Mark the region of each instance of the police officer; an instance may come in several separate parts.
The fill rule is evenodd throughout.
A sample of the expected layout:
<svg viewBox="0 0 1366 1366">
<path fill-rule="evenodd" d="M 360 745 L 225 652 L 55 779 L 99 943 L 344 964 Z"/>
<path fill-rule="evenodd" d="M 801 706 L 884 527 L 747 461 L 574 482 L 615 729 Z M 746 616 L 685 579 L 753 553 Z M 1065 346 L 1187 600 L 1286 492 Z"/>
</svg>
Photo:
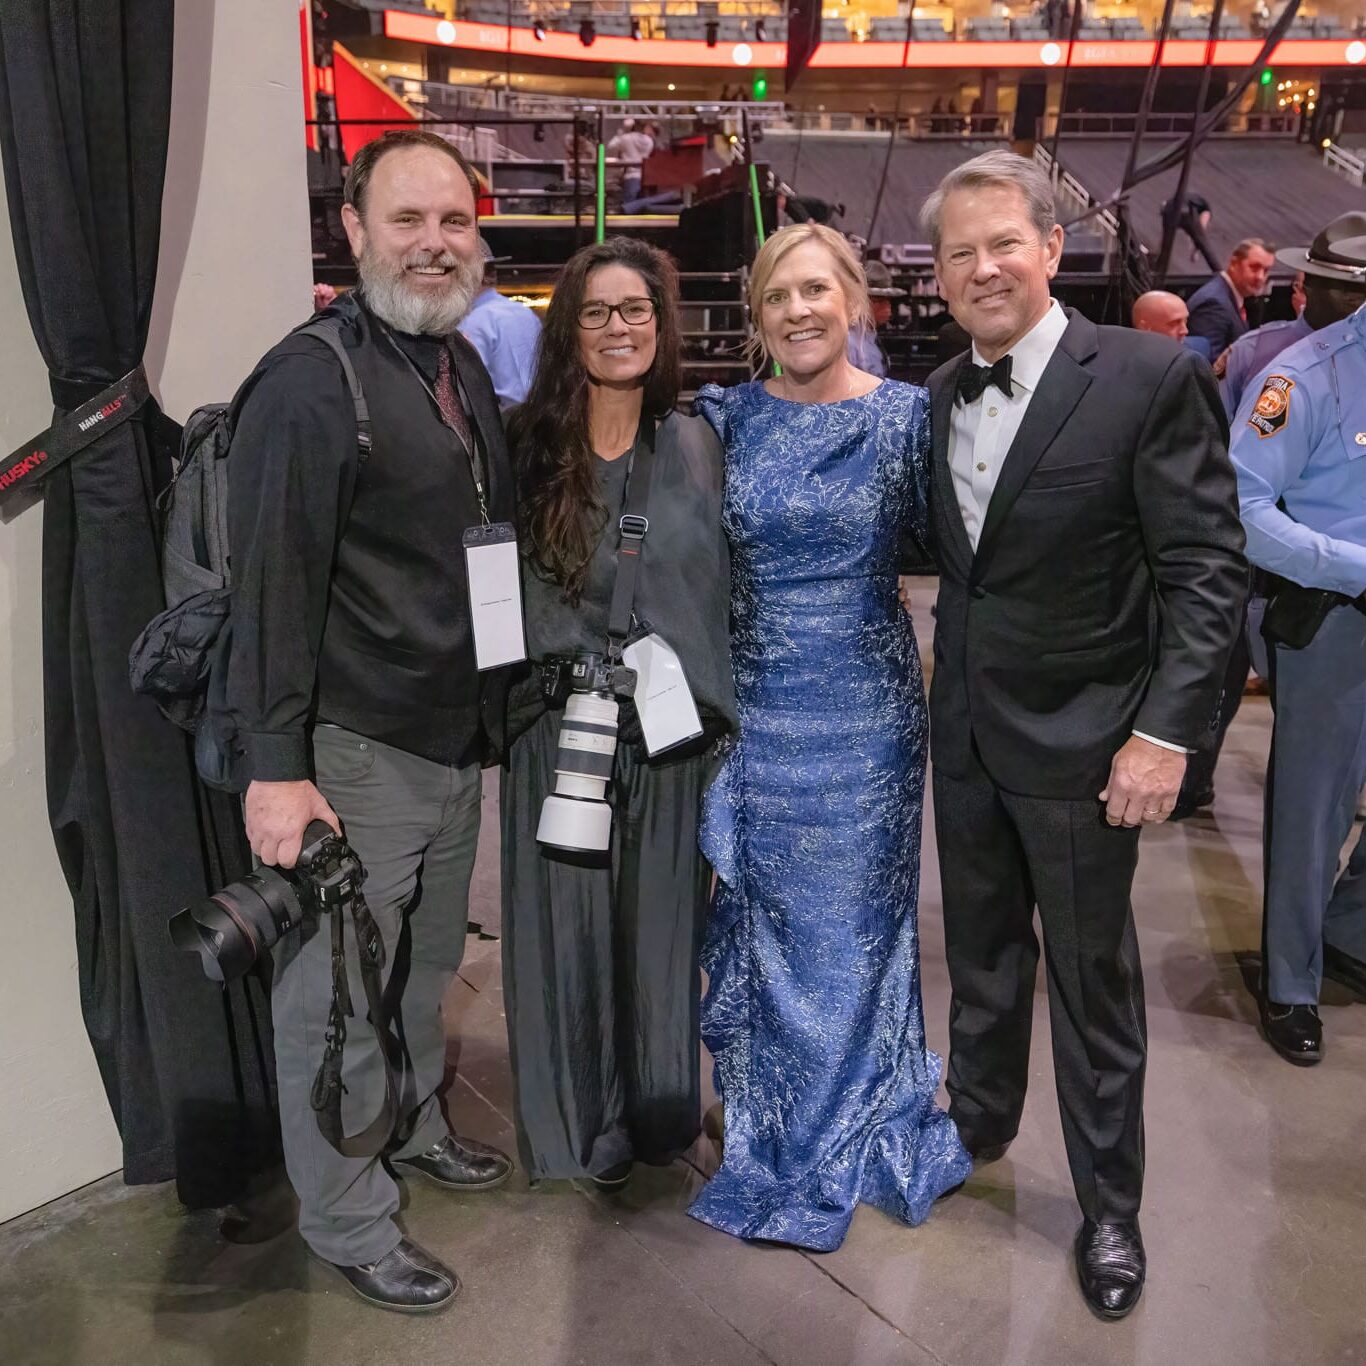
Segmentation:
<svg viewBox="0 0 1366 1366">
<path fill-rule="evenodd" d="M 1286 580 L 1268 609 L 1267 635 L 1280 634 L 1271 651 L 1270 674 L 1275 720 L 1268 776 L 1261 1022 L 1269 1043 L 1290 1062 L 1308 1066 L 1322 1059 L 1323 1037 L 1317 1002 L 1324 974 L 1366 996 L 1366 830 L 1356 844 L 1345 873 L 1334 882 L 1339 852 L 1351 829 L 1357 795 L 1366 779 L 1366 304 L 1366 222 L 1353 237 L 1318 238 L 1300 263 L 1316 292 L 1356 298 L 1357 311 L 1290 346 L 1248 390 L 1235 421 L 1232 450 L 1250 561 Z"/>
<path fill-rule="evenodd" d="M 1366 287 L 1342 278 L 1342 271 L 1328 263 L 1337 243 L 1366 235 L 1366 214 L 1354 212 L 1342 215 L 1327 225 L 1308 247 L 1287 248 L 1275 253 L 1280 262 L 1295 269 L 1302 309 L 1294 320 L 1270 322 L 1241 336 L 1214 363 L 1227 415 L 1232 423 L 1248 386 L 1283 352 L 1303 338 L 1348 316 L 1366 300 Z M 1231 652 L 1217 722 L 1189 760 L 1185 780 L 1171 820 L 1183 820 L 1214 803 L 1214 776 L 1224 738 L 1241 702 L 1250 663 L 1260 677 L 1267 678 L 1269 664 L 1260 629 L 1266 598 L 1261 575 L 1256 575 L 1248 605 L 1248 627 Z"/>
</svg>

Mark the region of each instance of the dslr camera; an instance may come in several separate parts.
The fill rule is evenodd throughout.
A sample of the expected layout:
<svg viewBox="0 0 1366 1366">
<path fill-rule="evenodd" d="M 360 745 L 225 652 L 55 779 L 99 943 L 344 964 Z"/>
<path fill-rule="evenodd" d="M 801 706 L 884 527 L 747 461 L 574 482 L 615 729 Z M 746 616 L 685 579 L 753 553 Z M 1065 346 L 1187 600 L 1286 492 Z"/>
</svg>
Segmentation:
<svg viewBox="0 0 1366 1366">
<path fill-rule="evenodd" d="M 620 698 L 634 698 L 637 678 L 635 671 L 598 652 L 580 652 L 566 656 L 551 656 L 540 668 L 541 693 L 550 706 L 564 706 L 557 747 L 555 791 L 544 800 L 537 832 L 538 843 L 572 852 L 602 852 L 610 848 L 611 812 L 605 793 L 613 771 L 618 740 Z"/>
<path fill-rule="evenodd" d="M 324 822 L 315 820 L 307 827 L 300 855 L 293 870 L 264 866 L 172 916 L 169 927 L 173 943 L 182 950 L 198 953 L 206 977 L 224 983 L 243 976 L 285 935 L 297 929 L 306 917 L 343 913 L 354 908 L 366 875 L 362 864 L 347 842 Z"/>
</svg>

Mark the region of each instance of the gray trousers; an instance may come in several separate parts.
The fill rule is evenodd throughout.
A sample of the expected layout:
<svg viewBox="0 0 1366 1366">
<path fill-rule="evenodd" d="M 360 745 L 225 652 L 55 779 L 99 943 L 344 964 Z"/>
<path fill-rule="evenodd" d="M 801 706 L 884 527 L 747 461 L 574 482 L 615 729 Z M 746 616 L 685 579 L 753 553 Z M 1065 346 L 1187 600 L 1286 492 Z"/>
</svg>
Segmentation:
<svg viewBox="0 0 1366 1366">
<path fill-rule="evenodd" d="M 480 820 L 481 784 L 479 767 L 450 768 L 336 727 L 319 725 L 313 739 L 317 785 L 343 823 L 344 832 L 367 870 L 365 897 L 386 945 L 385 999 L 404 1052 L 402 1119 L 390 1155 L 414 1155 L 437 1143 L 448 1131 L 437 1094 L 444 1076 L 445 1046 L 440 1002 L 463 957 L 469 894 Z M 399 1189 L 380 1158 L 343 1158 L 319 1132 L 309 1093 L 323 1054 L 332 987 L 330 925 L 311 922 L 276 945 L 272 1002 L 280 1110 L 287 1171 L 300 1201 L 299 1231 L 313 1250 L 328 1261 L 349 1266 L 377 1261 L 399 1244 Z M 382 1055 L 367 1013 L 350 917 L 346 923 L 348 979 L 355 1016 L 348 1023 L 343 1066 L 345 1131 L 354 1134 L 375 1118 L 385 1095 Z"/>
<path fill-rule="evenodd" d="M 1268 777 L 1265 846 L 1264 956 L 1267 996 L 1282 1005 L 1318 1003 L 1324 943 L 1366 961 L 1366 829 L 1358 839 L 1345 872 L 1337 876 L 1339 854 L 1351 830 L 1358 796 L 1366 780 L 1366 614 L 1346 605 L 1332 610 L 1312 642 L 1300 651 L 1277 645 L 1270 665 L 1275 720 Z"/>
</svg>

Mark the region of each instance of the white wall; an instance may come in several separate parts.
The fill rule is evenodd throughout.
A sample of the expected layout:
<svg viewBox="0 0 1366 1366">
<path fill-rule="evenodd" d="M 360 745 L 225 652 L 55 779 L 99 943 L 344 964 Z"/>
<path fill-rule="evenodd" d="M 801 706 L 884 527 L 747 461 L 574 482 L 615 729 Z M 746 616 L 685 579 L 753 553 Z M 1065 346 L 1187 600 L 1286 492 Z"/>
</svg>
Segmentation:
<svg viewBox="0 0 1366 1366">
<path fill-rule="evenodd" d="M 179 420 L 202 402 L 226 399 L 262 353 L 311 309 L 311 263 L 303 142 L 298 13 L 292 0 L 177 0 L 175 85 L 159 279 L 147 359 L 150 378 L 166 410 Z M 0 925 L 10 946 L 0 956 L 0 1221 L 119 1168 L 121 1152 L 79 1013 L 71 905 L 47 829 L 43 773 L 40 613 L 41 508 L 33 507 L 0 529 L 0 829 L 5 832 Z M 50 417 L 46 373 L 32 341 L 16 275 L 7 215 L 0 214 L 0 456 L 44 429 Z"/>
</svg>

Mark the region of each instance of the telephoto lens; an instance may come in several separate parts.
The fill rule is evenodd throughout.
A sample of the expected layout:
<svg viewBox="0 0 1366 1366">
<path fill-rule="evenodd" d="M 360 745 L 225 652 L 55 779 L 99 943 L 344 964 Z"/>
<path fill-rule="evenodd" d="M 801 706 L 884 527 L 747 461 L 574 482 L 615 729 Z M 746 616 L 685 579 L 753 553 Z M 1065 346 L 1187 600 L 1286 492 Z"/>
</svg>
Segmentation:
<svg viewBox="0 0 1366 1366">
<path fill-rule="evenodd" d="M 573 692 L 567 698 L 558 738 L 555 791 L 544 800 L 537 832 L 538 843 L 572 852 L 600 852 L 610 848 L 611 810 L 606 799 L 606 788 L 613 771 L 618 735 L 619 704 L 615 697 L 601 692 Z"/>
</svg>

